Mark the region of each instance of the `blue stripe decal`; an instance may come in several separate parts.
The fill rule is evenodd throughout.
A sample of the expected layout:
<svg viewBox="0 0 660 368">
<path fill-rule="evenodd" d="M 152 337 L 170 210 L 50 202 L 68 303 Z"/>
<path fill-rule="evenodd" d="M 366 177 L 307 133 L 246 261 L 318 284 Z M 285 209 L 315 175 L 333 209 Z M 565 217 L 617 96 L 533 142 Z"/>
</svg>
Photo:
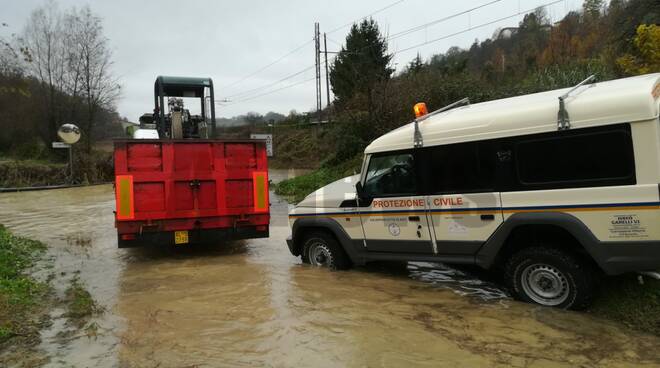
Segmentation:
<svg viewBox="0 0 660 368">
<path fill-rule="evenodd" d="M 498 211 L 502 210 L 501 208 L 497 207 L 483 207 L 479 208 L 448 208 L 434 209 L 428 210 L 433 213 L 454 212 L 470 212 L 479 211 L 483 212 L 494 211 Z"/>
<path fill-rule="evenodd" d="M 511 211 L 519 210 L 523 211 L 536 210 L 571 209 L 594 208 L 604 208 L 635 207 L 660 206 L 660 202 L 640 202 L 636 203 L 620 203 L 598 204 L 564 205 L 533 206 L 529 207 L 505 207 L 501 208 L 495 207 L 463 208 L 455 208 L 433 209 L 427 211 L 432 213 L 461 212 L 474 212 Z M 293 217 L 316 216 L 349 215 L 372 214 L 384 214 L 382 215 L 401 213 L 419 213 L 428 212 L 424 209 L 407 209 L 403 208 L 399 210 L 373 211 L 368 211 L 360 212 L 356 211 L 338 212 L 295 214 L 289 216 Z"/>
<path fill-rule="evenodd" d="M 659 206 L 660 202 L 641 202 L 637 203 L 623 203 L 601 204 L 593 204 L 571 205 L 553 205 L 545 206 L 523 207 L 508 207 L 502 209 L 504 210 L 537 210 L 558 209 L 560 208 L 565 209 L 596 208 L 605 208 L 628 207 L 636 207 L 655 206 Z"/>
</svg>

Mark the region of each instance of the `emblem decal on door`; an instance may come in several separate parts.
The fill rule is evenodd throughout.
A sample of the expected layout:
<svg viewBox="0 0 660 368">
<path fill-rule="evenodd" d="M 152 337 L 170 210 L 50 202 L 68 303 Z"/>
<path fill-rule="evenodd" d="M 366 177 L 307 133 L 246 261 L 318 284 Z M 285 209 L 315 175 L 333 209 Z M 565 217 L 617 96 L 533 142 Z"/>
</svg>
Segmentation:
<svg viewBox="0 0 660 368">
<path fill-rule="evenodd" d="M 391 235 L 394 236 L 399 236 L 400 232 L 400 228 L 396 223 L 392 223 L 388 225 L 388 229 Z"/>
</svg>

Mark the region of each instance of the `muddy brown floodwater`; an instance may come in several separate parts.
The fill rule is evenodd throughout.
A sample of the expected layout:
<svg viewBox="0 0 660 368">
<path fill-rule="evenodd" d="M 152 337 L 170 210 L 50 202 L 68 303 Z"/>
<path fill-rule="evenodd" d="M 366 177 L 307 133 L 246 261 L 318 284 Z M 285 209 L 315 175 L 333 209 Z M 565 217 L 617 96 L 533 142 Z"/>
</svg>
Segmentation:
<svg viewBox="0 0 660 368">
<path fill-rule="evenodd" d="M 242 366 L 303 367 L 461 367 L 494 366 L 583 367 L 660 366 L 660 338 L 631 331 L 618 324 L 598 319 L 586 314 L 554 310 L 513 302 L 497 286 L 439 264 L 413 263 L 406 266 L 381 264 L 344 272 L 331 272 L 306 266 L 289 254 L 284 240 L 289 233 L 286 216 L 289 204 L 271 193 L 271 238 L 200 247 L 117 249 L 113 217 L 114 198 L 111 185 L 0 195 L 0 221 L 17 233 L 47 242 L 56 267 L 42 271 L 57 274 L 54 284 L 60 294 L 79 270 L 79 277 L 105 311 L 90 322 L 95 324 L 95 337 L 73 328 L 60 309 L 52 311 L 53 326 L 43 332 L 41 348 L 50 356 L 49 366 L 102 367 L 238 367 Z M 283 178 L 287 172 L 273 171 L 270 178 Z"/>
</svg>

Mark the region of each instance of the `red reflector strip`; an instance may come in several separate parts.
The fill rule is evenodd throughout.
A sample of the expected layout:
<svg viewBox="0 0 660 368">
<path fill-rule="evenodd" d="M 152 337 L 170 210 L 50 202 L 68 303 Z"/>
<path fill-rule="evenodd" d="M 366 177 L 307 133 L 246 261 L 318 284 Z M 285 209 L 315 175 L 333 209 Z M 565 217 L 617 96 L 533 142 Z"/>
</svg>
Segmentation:
<svg viewBox="0 0 660 368">
<path fill-rule="evenodd" d="M 268 178 L 267 171 L 262 171 L 258 172 L 253 172 L 253 187 L 254 209 L 255 212 L 267 212 L 269 209 L 268 186 Z"/>
<path fill-rule="evenodd" d="M 118 175 L 115 182 L 116 194 L 116 216 L 118 220 L 129 220 L 134 218 L 134 209 L 133 186 L 133 179 L 132 175 Z"/>
<path fill-rule="evenodd" d="M 121 234 L 121 239 L 124 240 L 134 240 L 136 239 L 136 235 L 131 233 L 129 234 Z"/>
</svg>

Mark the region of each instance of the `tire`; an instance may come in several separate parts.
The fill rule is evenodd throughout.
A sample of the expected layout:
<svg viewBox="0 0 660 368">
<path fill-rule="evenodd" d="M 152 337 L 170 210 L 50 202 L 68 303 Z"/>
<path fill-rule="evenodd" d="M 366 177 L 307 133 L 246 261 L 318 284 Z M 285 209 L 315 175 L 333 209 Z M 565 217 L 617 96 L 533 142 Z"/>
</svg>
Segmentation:
<svg viewBox="0 0 660 368">
<path fill-rule="evenodd" d="M 324 267 L 334 270 L 342 270 L 350 268 L 351 263 L 344 251 L 333 236 L 324 232 L 314 232 L 305 237 L 303 245 L 303 252 L 302 257 L 304 263 L 308 263 L 313 266 Z"/>
<path fill-rule="evenodd" d="M 553 247 L 531 247 L 514 254 L 508 261 L 505 267 L 505 279 L 514 297 L 519 300 L 544 306 L 575 310 L 581 310 L 589 307 L 593 300 L 596 290 L 596 270 L 590 265 L 571 253 Z"/>
</svg>

